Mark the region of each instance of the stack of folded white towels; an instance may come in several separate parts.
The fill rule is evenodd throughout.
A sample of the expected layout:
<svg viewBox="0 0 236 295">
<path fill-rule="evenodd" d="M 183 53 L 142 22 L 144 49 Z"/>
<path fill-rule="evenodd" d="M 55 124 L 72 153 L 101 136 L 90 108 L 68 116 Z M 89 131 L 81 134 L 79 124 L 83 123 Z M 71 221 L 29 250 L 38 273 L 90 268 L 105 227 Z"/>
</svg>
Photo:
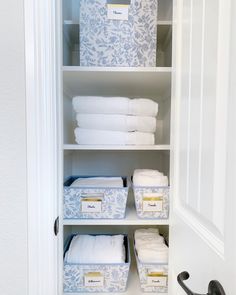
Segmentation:
<svg viewBox="0 0 236 295">
<path fill-rule="evenodd" d="M 74 130 L 75 135 L 75 139 L 78 144 L 85 145 L 107 145 L 155 145 L 156 119 L 158 111 L 158 104 L 152 100 L 143 98 L 130 99 L 126 97 L 109 97 L 87 96 L 77 96 L 73 98 L 73 108 L 76 113 L 76 118 L 78 127 Z"/>
<path fill-rule="evenodd" d="M 97 187 L 120 188 L 124 186 L 122 177 L 80 177 L 73 181 L 73 183 L 69 186 L 74 187 L 87 187 L 92 188 Z"/>
<path fill-rule="evenodd" d="M 162 173 L 157 170 L 147 169 L 135 169 L 133 175 L 133 182 L 134 186 L 142 186 L 146 187 L 161 186 L 168 186 L 168 177 L 166 176 Z"/>
<path fill-rule="evenodd" d="M 134 236 L 135 242 L 135 247 L 139 260 L 143 263 L 161 263 L 165 264 L 168 263 L 168 246 L 166 245 L 163 237 L 159 235 L 159 233 L 158 229 L 154 228 L 149 228 L 147 229 L 137 229 Z"/>
<path fill-rule="evenodd" d="M 122 235 L 77 235 L 73 237 L 70 246 L 65 256 L 65 262 L 70 263 L 79 263 L 77 264 L 84 263 L 86 264 L 91 263 L 124 263 L 126 255 L 124 243 L 124 236 Z"/>
</svg>

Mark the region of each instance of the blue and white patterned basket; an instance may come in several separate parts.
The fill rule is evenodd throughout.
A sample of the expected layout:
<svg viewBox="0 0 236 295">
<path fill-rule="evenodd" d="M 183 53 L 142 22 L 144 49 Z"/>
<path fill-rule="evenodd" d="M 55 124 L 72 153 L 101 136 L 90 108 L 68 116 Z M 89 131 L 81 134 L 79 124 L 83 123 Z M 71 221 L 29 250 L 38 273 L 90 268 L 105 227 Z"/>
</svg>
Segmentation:
<svg viewBox="0 0 236 295">
<path fill-rule="evenodd" d="M 94 188 L 87 188 L 70 187 L 74 180 L 82 176 L 73 176 L 66 181 L 64 185 L 64 219 L 120 219 L 125 218 L 126 205 L 127 201 L 129 186 L 128 188 L 127 178 L 123 178 L 124 187 L 120 188 L 114 187 L 106 188 L 102 187 Z"/>
<path fill-rule="evenodd" d="M 80 66 L 114 66 L 145 67 L 156 67 L 157 29 L 157 16 L 158 0 L 131 0 L 129 11 L 128 20 L 118 20 L 108 19 L 107 14 L 107 0 L 80 0 Z"/>
<path fill-rule="evenodd" d="M 168 264 L 158 263 L 142 263 L 139 259 L 136 250 L 135 250 L 135 254 L 138 272 L 140 281 L 141 291 L 145 293 L 168 293 Z M 134 244 L 134 249 L 135 249 L 135 245 Z"/>
<path fill-rule="evenodd" d="M 127 236 L 125 234 L 124 242 L 126 253 L 126 259 L 125 263 L 107 264 L 71 264 L 64 262 L 64 293 L 79 293 L 84 292 L 95 293 L 99 293 L 104 292 L 108 293 L 125 292 L 126 290 L 131 258 L 130 257 L 129 241 Z M 88 286 L 86 278 L 93 278 L 98 284 L 102 282 L 101 286 Z M 69 240 L 69 242 L 65 248 L 65 252 L 69 249 L 69 245 L 74 235 L 72 235 Z"/>
<path fill-rule="evenodd" d="M 144 219 L 168 219 L 169 215 L 169 186 L 163 187 L 151 187 L 135 186 L 133 185 L 134 196 L 135 200 L 136 211 L 139 218 Z"/>
</svg>

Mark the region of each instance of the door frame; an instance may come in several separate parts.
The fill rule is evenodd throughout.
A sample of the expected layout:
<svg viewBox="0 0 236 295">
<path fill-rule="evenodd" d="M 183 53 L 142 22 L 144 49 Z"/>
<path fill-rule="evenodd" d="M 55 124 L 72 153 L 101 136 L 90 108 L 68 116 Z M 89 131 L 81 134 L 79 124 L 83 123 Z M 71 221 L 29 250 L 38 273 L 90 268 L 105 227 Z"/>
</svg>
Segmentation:
<svg viewBox="0 0 236 295">
<path fill-rule="evenodd" d="M 54 222 L 59 213 L 58 197 L 61 193 L 59 183 L 61 177 L 60 173 L 62 165 L 62 157 L 60 154 L 60 149 L 62 141 L 61 135 L 57 126 L 60 124 L 61 112 L 59 100 L 60 96 L 61 79 L 60 74 L 60 57 L 57 49 L 60 44 L 60 34 L 56 34 L 56 27 L 60 20 L 60 6 L 56 0 L 24 0 L 24 7 L 25 33 L 25 59 L 26 91 L 27 167 L 27 189 L 28 211 L 28 294 L 41 295 L 54 295 L 59 294 L 60 285 L 59 285 L 62 269 L 58 264 L 62 263 L 58 258 L 58 239 L 53 233 Z"/>
</svg>

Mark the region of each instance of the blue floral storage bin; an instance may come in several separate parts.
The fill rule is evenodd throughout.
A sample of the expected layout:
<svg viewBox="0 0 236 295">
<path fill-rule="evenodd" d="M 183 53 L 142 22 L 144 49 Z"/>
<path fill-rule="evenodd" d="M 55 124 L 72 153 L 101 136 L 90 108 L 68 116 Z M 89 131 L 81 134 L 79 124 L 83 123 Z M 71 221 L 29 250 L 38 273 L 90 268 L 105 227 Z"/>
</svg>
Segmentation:
<svg viewBox="0 0 236 295">
<path fill-rule="evenodd" d="M 126 252 L 126 256 L 125 263 L 109 264 L 71 264 L 64 262 L 64 293 L 87 293 L 99 293 L 103 292 L 108 293 L 125 292 L 126 290 L 131 258 L 130 257 L 130 251 L 128 238 L 126 235 L 124 238 L 124 244 Z M 94 281 L 97 281 L 97 285 L 101 286 L 89 286 L 86 284 L 87 278 L 93 278 Z M 65 248 L 65 253 L 69 248 L 70 243 L 73 237 L 73 235 L 69 238 L 69 242 Z"/>
<path fill-rule="evenodd" d="M 168 219 L 169 215 L 169 186 L 163 187 L 152 187 L 134 186 L 133 184 L 133 189 L 134 193 L 136 210 L 138 217 L 142 219 Z"/>
<path fill-rule="evenodd" d="M 108 15 L 107 0 L 80 0 L 80 66 L 103 66 L 152 67 L 156 66 L 157 31 L 157 16 L 158 0 L 131 0 L 128 12 L 128 20 L 120 20 L 108 19 Z"/>
<path fill-rule="evenodd" d="M 126 205 L 127 201 L 129 187 L 128 186 L 127 178 L 123 177 L 123 187 L 119 188 L 120 187 L 99 187 L 95 188 L 81 187 L 70 187 L 74 180 L 82 176 L 71 176 L 64 184 L 64 219 L 120 219 L 125 218 Z"/>
<path fill-rule="evenodd" d="M 157 294 L 162 293 L 168 293 L 168 264 L 158 263 L 142 263 L 139 259 L 136 251 L 135 249 L 135 254 L 137 267 L 139 276 L 140 282 L 141 291 L 144 293 L 153 293 Z"/>
</svg>

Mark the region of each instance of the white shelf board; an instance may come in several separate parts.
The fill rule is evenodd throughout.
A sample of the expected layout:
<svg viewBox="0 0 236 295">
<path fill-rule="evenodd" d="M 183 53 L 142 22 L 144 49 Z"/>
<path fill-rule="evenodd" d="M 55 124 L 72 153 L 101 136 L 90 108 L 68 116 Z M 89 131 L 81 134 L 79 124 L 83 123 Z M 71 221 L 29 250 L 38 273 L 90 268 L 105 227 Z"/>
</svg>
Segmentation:
<svg viewBox="0 0 236 295">
<path fill-rule="evenodd" d="M 86 66 L 63 66 L 62 69 L 64 73 L 69 72 L 110 72 L 135 72 L 144 73 L 142 72 L 156 73 L 160 73 L 158 74 L 165 73 L 171 73 L 172 69 L 171 67 L 105 67 L 99 66 L 95 67 L 91 66 L 92 67 Z"/>
<path fill-rule="evenodd" d="M 158 26 L 165 25 L 173 26 L 172 25 L 172 21 L 170 20 L 158 20 L 157 23 Z"/>
<path fill-rule="evenodd" d="M 63 221 L 63 225 L 169 225 L 169 220 L 167 219 L 163 220 L 151 219 L 140 219 L 138 218 L 134 207 L 130 208 L 128 206 L 126 213 L 126 218 L 124 219 L 73 219 L 64 219 Z"/>
<path fill-rule="evenodd" d="M 136 146 L 130 145 L 131 146 L 113 145 L 88 145 L 68 144 L 64 144 L 63 149 L 66 150 L 132 150 L 130 151 L 139 150 L 148 150 L 153 151 L 157 150 L 162 151 L 169 151 L 170 149 L 170 145 L 140 145 Z"/>
<path fill-rule="evenodd" d="M 172 25 L 172 21 L 170 20 L 158 20 L 157 23 L 157 25 Z M 79 22 L 76 22 L 72 20 L 64 20 L 63 23 L 65 25 L 80 25 Z"/>
<path fill-rule="evenodd" d="M 128 279 L 127 288 L 126 292 L 120 293 L 99 293 L 99 295 L 106 295 L 110 294 L 115 295 L 141 295 L 145 294 L 149 295 L 152 293 L 145 293 L 141 292 L 140 285 L 140 283 L 138 275 L 137 270 L 134 264 L 131 267 Z M 79 295 L 77 294 L 84 295 L 88 295 L 88 293 L 64 293 L 64 295 Z M 160 293 L 163 295 L 169 295 L 166 293 Z M 94 294 L 93 292 L 92 294 Z"/>
<path fill-rule="evenodd" d="M 166 99 L 166 93 L 169 93 L 171 88 L 171 67 L 148 67 L 144 68 L 138 67 L 90 67 L 68 66 L 64 66 L 63 69 L 64 91 L 71 97 L 78 95 L 115 96 L 140 97 Z"/>
</svg>

